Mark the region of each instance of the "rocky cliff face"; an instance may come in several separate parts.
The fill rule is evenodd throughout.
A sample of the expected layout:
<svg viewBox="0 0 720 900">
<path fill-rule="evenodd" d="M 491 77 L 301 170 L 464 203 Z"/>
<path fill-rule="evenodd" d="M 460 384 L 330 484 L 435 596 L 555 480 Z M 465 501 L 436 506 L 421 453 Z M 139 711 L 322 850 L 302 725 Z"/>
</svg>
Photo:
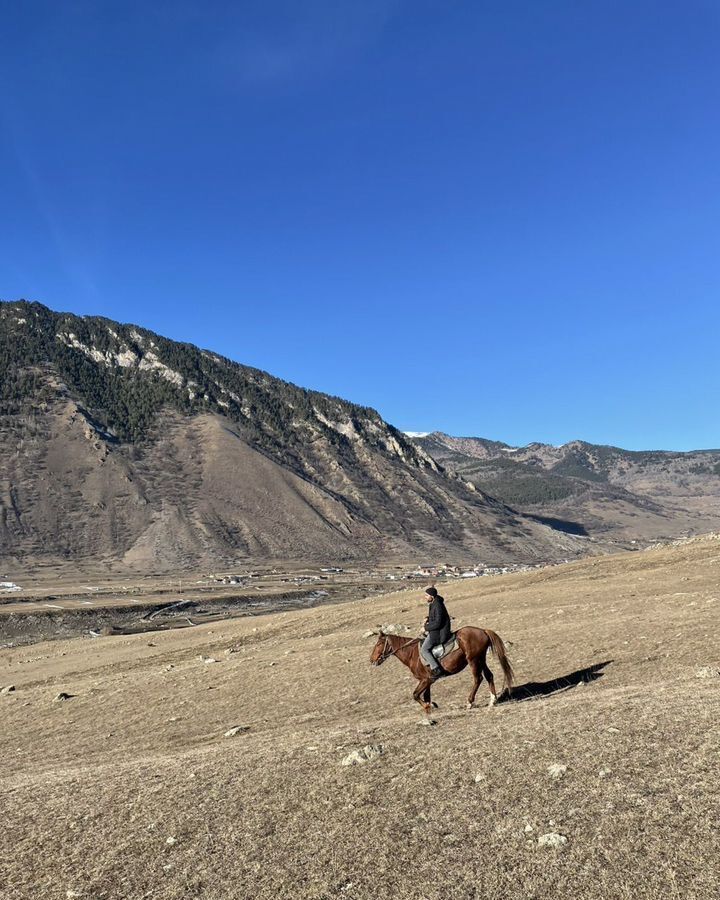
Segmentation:
<svg viewBox="0 0 720 900">
<path fill-rule="evenodd" d="M 0 303 L 0 555 L 26 559 L 106 559 L 136 567 L 169 568 L 248 558 L 363 559 L 424 554 L 502 562 L 554 559 L 585 552 L 585 543 L 516 513 L 437 464 L 433 458 L 371 410 L 321 393 L 308 391 L 193 346 L 174 342 L 136 326 L 54 312 L 34 302 Z"/>
</svg>

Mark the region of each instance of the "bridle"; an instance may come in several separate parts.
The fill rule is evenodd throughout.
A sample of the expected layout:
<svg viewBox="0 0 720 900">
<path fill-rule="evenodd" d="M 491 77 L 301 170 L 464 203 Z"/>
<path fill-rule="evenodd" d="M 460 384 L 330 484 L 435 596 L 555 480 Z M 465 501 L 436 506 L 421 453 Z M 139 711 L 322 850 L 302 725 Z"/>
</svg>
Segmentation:
<svg viewBox="0 0 720 900">
<path fill-rule="evenodd" d="M 374 665 L 379 665 L 388 659 L 398 651 L 409 645 L 417 640 L 417 638 L 408 638 L 405 643 L 397 647 L 393 648 L 389 640 L 389 636 L 384 636 L 385 641 L 382 654 L 376 661 Z M 388 650 L 389 646 L 391 650 Z"/>
</svg>

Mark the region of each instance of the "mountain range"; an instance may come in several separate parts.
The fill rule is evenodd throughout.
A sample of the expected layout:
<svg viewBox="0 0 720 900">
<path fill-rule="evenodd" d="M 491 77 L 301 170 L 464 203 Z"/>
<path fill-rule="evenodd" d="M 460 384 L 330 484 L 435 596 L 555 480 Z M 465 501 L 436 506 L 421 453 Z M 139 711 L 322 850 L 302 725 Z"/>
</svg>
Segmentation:
<svg viewBox="0 0 720 900">
<path fill-rule="evenodd" d="M 370 409 L 322 393 L 306 390 L 192 345 L 172 341 L 139 326 L 54 311 L 34 301 L 0 302 L 0 559 L 29 566 L 56 560 L 93 561 L 103 565 L 156 571 L 234 563 L 245 560 L 390 560 L 427 558 L 497 563 L 550 561 L 585 554 L 589 540 L 519 512 L 445 466 Z"/>
<path fill-rule="evenodd" d="M 676 538 L 687 535 L 720 530 L 720 450 L 703 450 L 688 452 L 656 451 L 632 451 L 575 440 L 559 447 L 538 443 L 520 447 L 476 437 L 453 437 L 438 431 L 413 438 L 414 443 L 447 469 L 472 482 L 475 486 L 527 515 L 565 529 L 571 533 L 589 535 L 598 540 L 626 544 Z"/>
</svg>

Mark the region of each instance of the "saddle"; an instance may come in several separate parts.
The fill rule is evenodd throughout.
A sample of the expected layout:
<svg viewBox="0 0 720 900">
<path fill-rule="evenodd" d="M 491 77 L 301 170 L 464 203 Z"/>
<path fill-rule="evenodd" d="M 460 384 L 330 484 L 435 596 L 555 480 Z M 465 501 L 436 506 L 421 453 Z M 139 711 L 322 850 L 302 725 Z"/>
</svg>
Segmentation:
<svg viewBox="0 0 720 900">
<path fill-rule="evenodd" d="M 443 644 L 439 644 L 432 649 L 432 655 L 438 660 L 440 660 L 453 651 L 458 648 L 456 637 L 456 632 L 454 632 L 448 641 Z"/>
</svg>

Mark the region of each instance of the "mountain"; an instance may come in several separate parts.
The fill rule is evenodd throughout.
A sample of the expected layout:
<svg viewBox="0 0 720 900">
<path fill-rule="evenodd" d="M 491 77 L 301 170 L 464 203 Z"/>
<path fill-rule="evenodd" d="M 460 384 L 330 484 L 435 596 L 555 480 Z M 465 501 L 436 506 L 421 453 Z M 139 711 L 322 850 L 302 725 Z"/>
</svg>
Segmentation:
<svg viewBox="0 0 720 900">
<path fill-rule="evenodd" d="M 250 559 L 365 559 L 442 557 L 496 563 L 554 560 L 587 552 L 587 542 L 521 515 L 449 472 L 373 410 L 330 396 L 301 388 L 189 344 L 174 342 L 138 326 L 53 311 L 39 303 L 0 302 L 0 555 L 29 563 L 62 559 L 99 561 L 156 571 Z"/>
<path fill-rule="evenodd" d="M 452 437 L 439 431 L 414 439 L 415 444 L 443 465 L 514 508 L 541 521 L 550 521 L 572 533 L 589 534 L 597 538 L 622 542 L 664 539 L 716 530 L 720 527 L 720 450 L 702 450 L 690 452 L 652 451 L 634 451 L 576 441 L 557 447 L 536 442 L 521 448 L 476 437 Z"/>
</svg>

